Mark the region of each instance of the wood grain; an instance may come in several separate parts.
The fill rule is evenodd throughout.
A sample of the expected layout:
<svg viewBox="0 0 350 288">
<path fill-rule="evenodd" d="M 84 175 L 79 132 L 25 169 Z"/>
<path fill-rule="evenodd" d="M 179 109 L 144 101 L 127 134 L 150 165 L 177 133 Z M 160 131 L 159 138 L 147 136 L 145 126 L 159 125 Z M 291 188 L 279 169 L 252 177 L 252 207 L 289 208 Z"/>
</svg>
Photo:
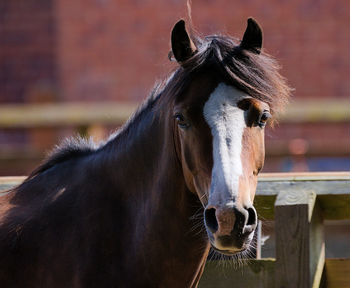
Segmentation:
<svg viewBox="0 0 350 288">
<path fill-rule="evenodd" d="M 224 262 L 220 261 L 208 261 L 198 287 L 201 288 L 225 288 L 229 287 L 236 288 L 274 288 L 275 263 L 275 259 L 267 258 L 266 259 L 256 260 L 243 260 L 243 261 L 238 268 L 238 263 L 234 263 L 229 261 Z"/>
<path fill-rule="evenodd" d="M 300 173 L 296 174 L 286 173 L 264 174 L 260 176 L 257 188 L 257 195 L 254 202 L 260 218 L 265 219 L 274 219 L 274 211 L 273 207 L 276 197 L 280 191 L 285 191 L 287 195 L 293 195 L 299 191 L 313 191 L 316 193 L 319 204 L 322 209 L 322 214 L 325 219 L 333 220 L 350 219 L 350 173 L 346 172 L 342 173 L 336 172 L 338 173 Z"/>
<path fill-rule="evenodd" d="M 282 190 L 276 201 L 275 210 L 276 247 L 276 262 L 275 283 L 276 287 L 291 288 L 297 287 L 300 288 L 305 288 L 309 287 L 309 267 L 308 263 L 309 253 L 308 235 L 309 229 L 308 225 L 309 211 L 307 192 L 303 196 L 299 198 L 299 202 L 293 205 L 288 204 L 284 206 L 283 199 L 288 199 L 288 192 Z"/>
<path fill-rule="evenodd" d="M 328 288 L 346 288 L 350 287 L 350 259 L 344 259 L 341 258 L 337 259 L 326 259 L 326 284 Z"/>
<path fill-rule="evenodd" d="M 259 287 L 264 288 L 272 288 L 276 287 L 274 281 L 276 261 L 272 258 L 257 260 L 249 260 L 249 265 L 245 263 L 239 267 L 235 267 L 232 263 L 219 263 L 216 261 L 208 261 L 202 278 L 199 287 L 202 288 L 223 287 L 255 288 Z M 346 288 L 350 287 L 350 259 L 345 259 L 340 258 L 336 259 L 325 259 L 325 280 L 327 288 Z"/>
<path fill-rule="evenodd" d="M 280 191 L 275 202 L 276 251 L 276 276 L 275 280 L 276 287 L 290 288 L 295 287 L 305 288 L 310 287 L 319 287 L 321 280 L 325 257 L 325 252 L 323 226 L 323 220 L 320 208 L 316 201 L 316 193 L 310 190 Z"/>
</svg>

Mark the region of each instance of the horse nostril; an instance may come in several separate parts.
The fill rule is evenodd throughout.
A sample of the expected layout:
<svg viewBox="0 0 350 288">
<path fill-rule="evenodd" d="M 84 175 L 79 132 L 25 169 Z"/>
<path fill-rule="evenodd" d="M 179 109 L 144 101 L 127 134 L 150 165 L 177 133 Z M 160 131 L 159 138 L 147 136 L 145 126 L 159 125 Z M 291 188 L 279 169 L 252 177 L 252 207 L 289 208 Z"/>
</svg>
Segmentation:
<svg viewBox="0 0 350 288">
<path fill-rule="evenodd" d="M 250 208 L 246 209 L 248 212 L 248 217 L 246 225 L 255 225 L 257 220 L 257 217 L 256 212 L 254 208 Z"/>
<path fill-rule="evenodd" d="M 204 215 L 205 223 L 210 232 L 211 232 L 214 234 L 218 229 L 218 223 L 216 217 L 216 209 L 214 208 L 209 208 L 211 209 L 206 209 Z"/>
</svg>

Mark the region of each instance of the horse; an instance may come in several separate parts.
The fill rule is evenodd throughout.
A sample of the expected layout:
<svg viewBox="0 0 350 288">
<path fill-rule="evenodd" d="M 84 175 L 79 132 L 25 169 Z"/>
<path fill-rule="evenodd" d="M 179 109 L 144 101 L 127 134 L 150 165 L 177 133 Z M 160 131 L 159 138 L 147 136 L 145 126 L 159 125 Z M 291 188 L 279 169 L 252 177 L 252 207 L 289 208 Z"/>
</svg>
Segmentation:
<svg viewBox="0 0 350 288">
<path fill-rule="evenodd" d="M 241 41 L 226 35 L 197 36 L 182 19 L 176 23 L 171 32 L 171 58 L 178 63 L 169 77 L 157 84 L 149 96 L 125 125 L 100 144 L 78 137 L 69 139 L 60 144 L 42 164 L 31 173 L 25 181 L 0 198 L 0 287 L 196 287 L 202 274 L 210 247 L 219 253 L 227 255 L 236 255 L 250 248 L 257 221 L 257 213 L 253 205 L 258 173 L 264 164 L 264 126 L 273 122 L 288 100 L 290 90 L 277 62 L 262 49 L 262 30 L 256 21 L 250 18 Z"/>
</svg>

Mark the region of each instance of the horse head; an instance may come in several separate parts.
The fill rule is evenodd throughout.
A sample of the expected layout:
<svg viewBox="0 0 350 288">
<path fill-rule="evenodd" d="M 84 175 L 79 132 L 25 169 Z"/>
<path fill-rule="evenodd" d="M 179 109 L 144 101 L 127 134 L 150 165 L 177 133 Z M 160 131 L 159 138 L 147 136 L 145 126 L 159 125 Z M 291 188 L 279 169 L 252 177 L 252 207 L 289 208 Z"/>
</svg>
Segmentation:
<svg viewBox="0 0 350 288">
<path fill-rule="evenodd" d="M 221 36 L 209 36 L 203 41 L 191 37 L 186 28 L 185 23 L 182 19 L 174 26 L 171 39 L 173 56 L 180 65 L 178 78 L 182 80 L 182 89 L 177 88 L 178 95 L 173 106 L 174 132 L 175 145 L 188 189 L 198 196 L 204 207 L 204 224 L 212 247 L 221 253 L 231 255 L 249 248 L 257 223 L 257 213 L 253 205 L 257 184 L 257 177 L 264 164 L 265 149 L 264 144 L 264 129 L 273 112 L 270 107 L 272 102 L 267 87 L 272 85 L 277 74 L 269 75 L 269 69 L 264 69 L 264 60 L 260 62 L 262 42 L 262 30 L 253 19 L 249 19 L 242 41 L 237 46 Z"/>
</svg>

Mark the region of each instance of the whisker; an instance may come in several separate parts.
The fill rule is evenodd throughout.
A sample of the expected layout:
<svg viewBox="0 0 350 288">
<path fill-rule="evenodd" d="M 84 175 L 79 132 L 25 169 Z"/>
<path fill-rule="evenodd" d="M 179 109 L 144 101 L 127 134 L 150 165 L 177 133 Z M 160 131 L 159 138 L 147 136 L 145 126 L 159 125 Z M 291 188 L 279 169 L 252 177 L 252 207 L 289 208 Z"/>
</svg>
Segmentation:
<svg viewBox="0 0 350 288">
<path fill-rule="evenodd" d="M 206 198 L 206 203 L 208 200 L 208 198 L 206 193 L 204 193 L 200 198 L 201 201 L 205 196 Z"/>
</svg>

